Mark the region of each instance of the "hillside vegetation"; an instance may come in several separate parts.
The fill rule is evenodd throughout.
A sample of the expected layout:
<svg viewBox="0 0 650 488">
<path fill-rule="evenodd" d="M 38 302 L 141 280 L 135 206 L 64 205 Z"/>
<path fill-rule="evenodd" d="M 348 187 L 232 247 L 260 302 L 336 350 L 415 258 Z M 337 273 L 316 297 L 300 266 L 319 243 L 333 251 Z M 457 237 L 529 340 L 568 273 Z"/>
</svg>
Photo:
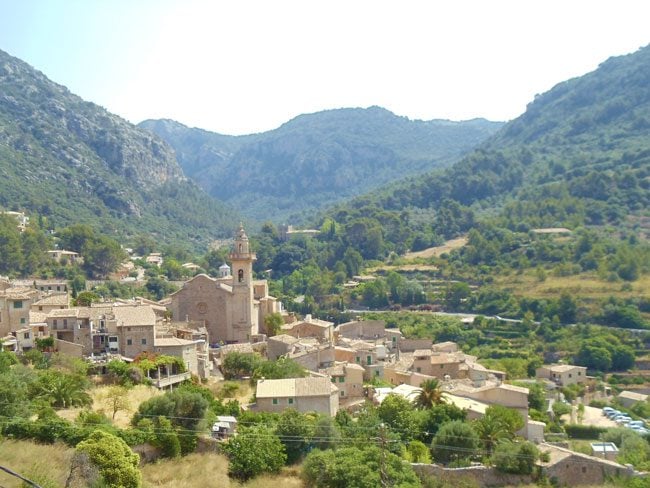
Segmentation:
<svg viewBox="0 0 650 488">
<path fill-rule="evenodd" d="M 0 208 L 27 211 L 29 215 L 46 217 L 50 228 L 76 223 L 87 223 L 107 234 L 130 235 L 147 232 L 163 241 L 208 242 L 210 238 L 229 235 L 236 219 L 233 212 L 209 197 L 185 177 L 170 146 L 154 135 L 135 126 L 92 103 L 86 102 L 23 62 L 0 50 Z"/>
<path fill-rule="evenodd" d="M 259 134 L 235 137 L 189 128 L 171 120 L 148 120 L 139 125 L 156 133 L 174 147 L 185 173 L 216 198 L 226 201 L 252 219 L 279 221 L 307 210 L 321 209 L 328 205 L 373 189 L 407 175 L 419 174 L 438 167 L 447 167 L 496 131 L 502 124 L 481 119 L 459 122 L 442 120 L 420 121 L 397 116 L 379 106 L 366 109 L 352 108 L 332 110 L 298 116 L 277 129 Z"/>
</svg>

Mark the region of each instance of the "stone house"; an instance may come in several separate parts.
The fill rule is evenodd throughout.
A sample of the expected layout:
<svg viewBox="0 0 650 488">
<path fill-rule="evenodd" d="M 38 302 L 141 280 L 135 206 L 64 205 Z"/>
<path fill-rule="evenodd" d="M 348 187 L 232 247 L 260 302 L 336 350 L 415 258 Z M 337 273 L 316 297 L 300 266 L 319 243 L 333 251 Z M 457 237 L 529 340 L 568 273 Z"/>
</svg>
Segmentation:
<svg viewBox="0 0 650 488">
<path fill-rule="evenodd" d="M 649 399 L 649 395 L 641 393 L 630 391 L 624 390 L 616 397 L 623 407 L 629 408 L 638 402 L 645 402 Z"/>
<path fill-rule="evenodd" d="M 32 288 L 28 287 L 22 287 L 2 286 L 0 289 L 0 337 L 6 336 L 12 332 L 25 327 L 29 324 L 29 315 L 32 304 L 38 300 L 38 292 Z"/>
<path fill-rule="evenodd" d="M 629 478 L 636 475 L 632 467 L 627 467 L 613 461 L 572 451 L 571 450 L 548 444 L 540 444 L 539 448 L 541 452 L 547 452 L 550 458 L 549 462 L 540 463 L 542 471 L 554 486 L 574 486 L 587 485 L 594 486 L 601 485 L 610 478 L 617 477 Z"/>
<path fill-rule="evenodd" d="M 360 340 L 371 341 L 377 343 L 381 343 L 385 345 L 391 350 L 396 350 L 403 339 L 403 336 L 399 329 L 386 329 L 384 320 L 357 320 L 338 325 L 334 331 L 335 338 L 344 338 L 354 340 Z"/>
<path fill-rule="evenodd" d="M 298 338 L 311 337 L 324 341 L 332 342 L 334 337 L 333 332 L 334 323 L 314 318 L 309 314 L 307 314 L 304 320 L 294 322 L 290 324 L 286 324 L 281 327 L 281 333 Z"/>
<path fill-rule="evenodd" d="M 163 355 L 175 356 L 182 359 L 188 371 L 192 374 L 197 376 L 206 377 L 205 372 L 206 368 L 204 364 L 202 368 L 203 375 L 199 371 L 199 363 L 197 351 L 197 345 L 196 341 L 182 339 L 175 337 L 156 337 L 154 340 L 154 352 Z"/>
<path fill-rule="evenodd" d="M 258 380 L 256 390 L 256 402 L 253 408 L 257 411 L 274 412 L 278 413 L 288 408 L 292 408 L 302 413 L 313 412 L 335 416 L 339 407 L 339 390 L 328 377 L 314 377 L 262 380 Z"/>
<path fill-rule="evenodd" d="M 69 308 L 70 302 L 70 298 L 67 292 L 54 292 L 44 296 L 31 304 L 31 310 L 48 314 L 52 310 Z"/>
<path fill-rule="evenodd" d="M 583 383 L 587 381 L 586 367 L 562 364 L 555 364 L 553 365 L 546 365 L 541 367 L 536 370 L 536 377 L 542 379 L 547 379 L 553 381 L 559 386 L 564 387 L 572 384 Z"/>
<path fill-rule="evenodd" d="M 70 265 L 83 262 L 83 259 L 77 252 L 65 250 L 49 250 L 47 252 L 50 258 L 60 264 L 70 264 Z"/>
<path fill-rule="evenodd" d="M 333 384 L 335 384 L 339 390 L 340 400 L 338 400 L 342 403 L 364 397 L 363 382 L 364 368 L 357 364 L 345 362 L 337 364 L 328 368 L 322 369 L 319 372 L 328 376 Z"/>
</svg>

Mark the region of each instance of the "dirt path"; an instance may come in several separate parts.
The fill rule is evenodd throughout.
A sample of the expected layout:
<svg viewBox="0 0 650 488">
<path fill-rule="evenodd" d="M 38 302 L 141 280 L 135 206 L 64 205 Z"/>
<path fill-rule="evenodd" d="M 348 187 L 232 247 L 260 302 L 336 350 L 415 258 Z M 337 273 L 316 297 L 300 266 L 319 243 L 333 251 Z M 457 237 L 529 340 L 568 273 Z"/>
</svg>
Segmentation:
<svg viewBox="0 0 650 488">
<path fill-rule="evenodd" d="M 446 241 L 444 245 L 433 247 L 420 251 L 407 253 L 404 257 L 407 259 L 422 258 L 440 257 L 442 254 L 447 253 L 460 248 L 467 244 L 467 237 L 462 237 Z"/>
</svg>

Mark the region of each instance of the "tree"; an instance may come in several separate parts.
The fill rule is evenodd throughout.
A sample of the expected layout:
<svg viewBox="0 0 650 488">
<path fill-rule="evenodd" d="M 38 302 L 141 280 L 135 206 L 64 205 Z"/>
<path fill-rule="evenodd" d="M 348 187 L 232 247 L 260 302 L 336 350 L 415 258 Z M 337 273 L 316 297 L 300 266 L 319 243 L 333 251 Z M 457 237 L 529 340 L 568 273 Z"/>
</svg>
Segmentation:
<svg viewBox="0 0 650 488">
<path fill-rule="evenodd" d="M 277 335 L 281 329 L 282 325 L 284 325 L 284 321 L 282 315 L 278 312 L 267 315 L 264 319 L 264 323 L 268 337 L 271 337 Z"/>
<path fill-rule="evenodd" d="M 118 411 L 130 409 L 130 403 L 128 398 L 129 394 L 128 390 L 121 386 L 111 386 L 106 392 L 103 397 L 103 402 L 109 409 L 112 414 L 112 420 L 114 420 Z"/>
<path fill-rule="evenodd" d="M 308 452 L 309 442 L 313 429 L 307 416 L 299 413 L 293 409 L 287 409 L 281 414 L 275 429 L 275 433 L 280 439 L 285 448 L 288 464 L 295 464 L 302 456 Z"/>
<path fill-rule="evenodd" d="M 492 405 L 486 409 L 485 415 L 474 423 L 474 427 L 489 456 L 497 443 L 503 440 L 510 440 L 514 438 L 515 432 L 521 429 L 524 425 L 524 421 L 520 414 L 516 411 L 499 405 Z"/>
<path fill-rule="evenodd" d="M 121 262 L 126 258 L 126 254 L 122 249 L 118 242 L 105 236 L 101 236 L 91 241 L 86 243 L 83 249 L 84 267 L 91 275 L 103 277 L 114 271 Z"/>
<path fill-rule="evenodd" d="M 263 473 L 278 473 L 285 463 L 287 458 L 284 447 L 280 440 L 269 428 L 262 426 L 255 426 L 251 427 L 240 427 L 237 435 L 230 439 L 223 447 L 230 460 L 229 469 L 229 476 L 243 480 L 246 480 Z"/>
<path fill-rule="evenodd" d="M 63 408 L 67 408 L 75 406 L 84 406 L 92 404 L 92 400 L 90 396 L 86 391 L 89 385 L 86 378 L 75 374 L 71 374 L 56 370 L 45 370 L 39 374 L 38 378 L 33 387 L 33 396 L 44 399 L 54 407 Z"/>
<path fill-rule="evenodd" d="M 141 484 L 141 474 L 138 468 L 139 462 L 139 456 L 131 451 L 128 445 L 121 439 L 109 433 L 97 429 L 88 438 L 77 445 L 76 452 L 86 454 L 91 462 L 99 469 L 99 473 L 108 486 L 124 488 L 139 488 Z"/>
<path fill-rule="evenodd" d="M 516 443 L 508 441 L 501 441 L 496 448 L 492 460 L 495 466 L 499 471 L 518 474 L 531 474 L 540 455 L 539 451 L 535 445 L 527 441 Z"/>
<path fill-rule="evenodd" d="M 431 446 L 435 460 L 442 463 L 447 464 L 453 461 L 458 461 L 467 460 L 478 453 L 480 442 L 478 435 L 471 425 L 460 421 L 453 421 L 442 425 L 433 440 Z"/>
<path fill-rule="evenodd" d="M 93 302 L 98 302 L 100 298 L 98 294 L 90 291 L 84 291 L 77 294 L 76 301 L 76 306 L 83 307 L 89 307 Z"/>
<path fill-rule="evenodd" d="M 262 360 L 257 354 L 251 353 L 241 353 L 234 351 L 226 354 L 222 362 L 221 369 L 224 375 L 225 379 L 229 379 L 240 378 L 244 376 L 251 376 L 256 368 Z"/>
<path fill-rule="evenodd" d="M 461 309 L 462 303 L 471 295 L 471 291 L 468 284 L 463 282 L 457 282 L 449 285 L 446 292 L 445 299 L 445 303 L 447 308 L 451 311 L 453 311 Z"/>
<path fill-rule="evenodd" d="M 374 488 L 380 486 L 397 486 L 406 488 L 422 486 L 417 476 L 409 464 L 393 453 L 384 451 L 374 446 L 361 449 L 354 447 L 345 447 L 334 450 L 314 450 L 308 455 L 303 464 L 303 474 L 309 486 L 314 486 L 318 488 Z"/>
<path fill-rule="evenodd" d="M 441 388 L 441 386 L 438 380 L 434 378 L 435 379 L 428 379 L 422 382 L 420 386 L 421 390 L 415 400 L 415 405 L 419 408 L 427 409 L 433 406 L 445 402 Z"/>
</svg>

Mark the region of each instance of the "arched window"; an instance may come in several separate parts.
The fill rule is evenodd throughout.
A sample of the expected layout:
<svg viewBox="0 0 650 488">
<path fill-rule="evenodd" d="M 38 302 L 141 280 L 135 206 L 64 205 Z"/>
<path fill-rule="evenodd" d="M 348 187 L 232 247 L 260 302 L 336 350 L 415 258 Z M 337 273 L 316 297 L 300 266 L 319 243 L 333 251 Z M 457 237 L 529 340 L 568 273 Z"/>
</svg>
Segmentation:
<svg viewBox="0 0 650 488">
<path fill-rule="evenodd" d="M 239 282 L 243 282 L 244 280 L 244 273 L 243 269 L 239 269 L 241 270 L 238 270 L 238 280 Z"/>
<path fill-rule="evenodd" d="M 243 253 L 242 252 L 243 247 L 241 243 L 239 245 L 239 253 Z"/>
</svg>

